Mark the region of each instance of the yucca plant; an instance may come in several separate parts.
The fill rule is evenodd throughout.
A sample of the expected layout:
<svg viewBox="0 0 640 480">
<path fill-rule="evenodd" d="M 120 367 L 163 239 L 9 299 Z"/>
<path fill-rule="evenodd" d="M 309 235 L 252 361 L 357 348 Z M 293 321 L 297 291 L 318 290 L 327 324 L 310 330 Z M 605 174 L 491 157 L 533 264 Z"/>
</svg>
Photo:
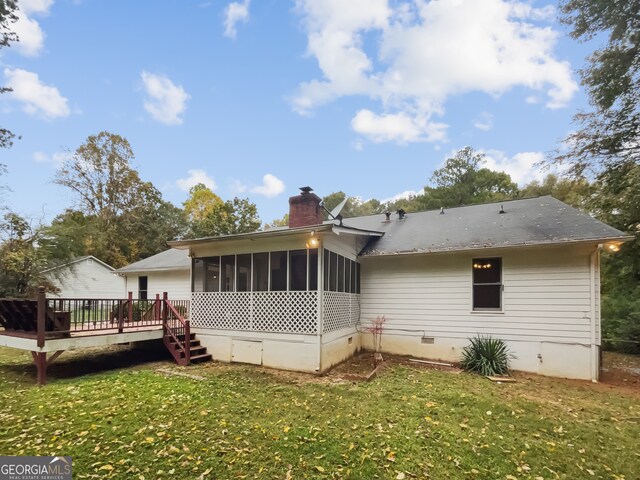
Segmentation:
<svg viewBox="0 0 640 480">
<path fill-rule="evenodd" d="M 509 360 L 516 357 L 511 353 L 505 342 L 501 339 L 479 335 L 469 339 L 471 344 L 464 348 L 462 354 L 461 366 L 466 370 L 476 372 L 484 376 L 507 375 L 509 370 Z"/>
</svg>

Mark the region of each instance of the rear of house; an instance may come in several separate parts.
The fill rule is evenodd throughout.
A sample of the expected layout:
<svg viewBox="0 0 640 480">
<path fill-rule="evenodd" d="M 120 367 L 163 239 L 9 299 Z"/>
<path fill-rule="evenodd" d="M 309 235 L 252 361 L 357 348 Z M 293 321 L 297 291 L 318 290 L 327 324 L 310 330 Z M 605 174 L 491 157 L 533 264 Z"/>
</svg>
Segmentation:
<svg viewBox="0 0 640 480">
<path fill-rule="evenodd" d="M 323 372 L 354 354 L 360 348 L 372 348 L 372 337 L 364 330 L 378 316 L 386 317 L 381 351 L 456 362 L 471 335 L 489 335 L 506 340 L 514 354 L 513 368 L 542 374 L 594 380 L 598 378 L 600 338 L 599 250 L 616 247 L 627 238 L 624 234 L 550 197 L 546 197 L 409 214 L 378 215 L 323 222 L 320 199 L 308 189 L 290 199 L 290 227 L 246 234 L 170 242 L 174 248 L 187 250 L 192 260 L 192 325 L 214 358 L 309 372 Z"/>
<path fill-rule="evenodd" d="M 93 256 L 89 255 L 77 258 L 65 264 L 47 270 L 41 273 L 58 289 L 57 296 L 63 298 L 80 298 L 91 299 L 122 298 L 126 297 L 125 280 L 114 274 L 114 268 Z"/>
<path fill-rule="evenodd" d="M 176 300 L 189 300 L 191 295 L 191 260 L 188 256 L 188 251 L 174 249 L 170 249 L 165 251 L 118 269 L 116 273 L 124 279 L 127 292 L 132 292 L 134 298 L 141 300 L 152 300 L 156 294 L 167 292 L 170 298 Z"/>
</svg>

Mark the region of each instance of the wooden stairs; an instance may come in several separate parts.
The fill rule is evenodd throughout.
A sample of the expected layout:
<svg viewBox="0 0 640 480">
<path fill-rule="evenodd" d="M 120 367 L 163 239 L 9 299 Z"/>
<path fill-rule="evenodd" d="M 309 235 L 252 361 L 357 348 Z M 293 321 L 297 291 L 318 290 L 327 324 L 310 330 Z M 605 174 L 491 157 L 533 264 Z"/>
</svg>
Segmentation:
<svg viewBox="0 0 640 480">
<path fill-rule="evenodd" d="M 213 360 L 212 359 L 212 355 L 207 352 L 207 348 L 201 345 L 200 341 L 193 332 L 190 336 L 190 363 L 199 363 Z M 176 360 L 178 364 L 184 364 L 186 355 L 185 350 L 181 349 L 179 343 L 174 338 L 170 337 L 167 340 L 166 345 Z M 185 335 L 179 335 L 178 337 L 180 344 L 185 345 Z"/>
</svg>

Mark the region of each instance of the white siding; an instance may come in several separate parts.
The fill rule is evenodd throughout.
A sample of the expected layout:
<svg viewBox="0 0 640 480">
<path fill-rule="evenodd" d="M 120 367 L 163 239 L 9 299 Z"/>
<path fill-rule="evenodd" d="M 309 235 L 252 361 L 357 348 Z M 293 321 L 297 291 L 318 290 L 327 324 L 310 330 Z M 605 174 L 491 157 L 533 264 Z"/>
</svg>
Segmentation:
<svg viewBox="0 0 640 480">
<path fill-rule="evenodd" d="M 467 343 L 466 339 L 477 334 L 491 335 L 508 341 L 517 354 L 520 347 L 524 358 L 514 362 L 514 367 L 542 373 L 551 372 L 562 375 L 562 366 L 554 365 L 540 354 L 542 344 L 553 345 L 561 344 L 577 346 L 588 353 L 591 346 L 592 319 L 597 317 L 592 310 L 592 285 L 590 257 L 595 247 L 526 248 L 515 250 L 421 256 L 417 255 L 390 257 L 364 258 L 362 262 L 361 322 L 365 323 L 382 314 L 387 318 L 385 330 L 387 348 L 393 344 L 397 354 L 404 348 L 399 336 L 412 341 L 406 352 L 413 355 L 423 352 L 422 356 L 433 355 L 451 360 L 458 360 L 460 347 Z M 472 308 L 472 258 L 502 257 L 503 271 L 503 310 L 499 312 L 474 312 Z M 565 375 L 590 379 L 588 359 L 585 373 L 570 372 Z M 435 345 L 419 345 L 421 336 L 435 337 Z M 526 343 L 539 345 L 535 349 Z M 568 356 L 564 361 L 571 362 Z"/>
<path fill-rule="evenodd" d="M 80 298 L 97 299 L 126 298 L 125 280 L 117 275 L 110 269 L 90 257 L 72 264 L 68 266 L 62 267 L 55 272 L 47 275 L 51 282 L 58 287 L 61 291 L 56 295 L 62 298 Z M 54 274 L 63 269 L 64 273 L 59 277 Z"/>
<path fill-rule="evenodd" d="M 180 300 L 189 300 L 191 297 L 191 291 L 190 270 L 168 270 L 154 272 L 152 271 L 145 273 L 127 275 L 127 290 L 132 292 L 134 298 L 138 298 L 138 276 L 147 276 L 148 280 L 148 299 L 154 299 L 156 294 L 162 295 L 163 292 L 168 292 L 169 299 Z"/>
</svg>

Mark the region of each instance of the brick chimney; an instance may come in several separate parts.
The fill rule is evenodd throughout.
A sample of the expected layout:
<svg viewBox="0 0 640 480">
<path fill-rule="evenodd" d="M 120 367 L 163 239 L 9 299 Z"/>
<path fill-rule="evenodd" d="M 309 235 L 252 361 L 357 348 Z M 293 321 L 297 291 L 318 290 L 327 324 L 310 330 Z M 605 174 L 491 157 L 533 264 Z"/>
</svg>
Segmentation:
<svg viewBox="0 0 640 480">
<path fill-rule="evenodd" d="M 315 225 L 319 225 L 323 223 L 322 208 L 320 207 L 321 199 L 314 193 L 312 193 L 313 189 L 307 186 L 300 188 L 301 194 L 289 198 L 289 228 L 303 227 Z"/>
</svg>

